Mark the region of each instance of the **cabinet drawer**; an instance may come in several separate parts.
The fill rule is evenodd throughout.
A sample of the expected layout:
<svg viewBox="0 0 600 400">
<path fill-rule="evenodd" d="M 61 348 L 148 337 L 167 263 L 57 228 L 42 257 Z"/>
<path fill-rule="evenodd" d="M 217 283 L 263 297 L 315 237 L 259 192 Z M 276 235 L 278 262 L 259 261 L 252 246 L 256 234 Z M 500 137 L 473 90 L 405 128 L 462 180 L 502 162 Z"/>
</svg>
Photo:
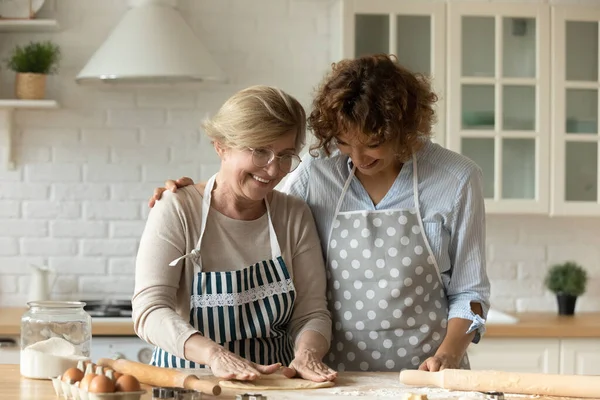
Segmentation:
<svg viewBox="0 0 600 400">
<path fill-rule="evenodd" d="M 468 351 L 472 370 L 500 370 L 514 372 L 547 373 L 558 373 L 560 346 L 560 339 L 484 339 L 478 344 L 470 344 Z"/>
<path fill-rule="evenodd" d="M 600 340 L 596 339 L 565 339 L 561 341 L 561 349 L 560 372 L 562 374 L 589 375 L 600 375 Z"/>
</svg>

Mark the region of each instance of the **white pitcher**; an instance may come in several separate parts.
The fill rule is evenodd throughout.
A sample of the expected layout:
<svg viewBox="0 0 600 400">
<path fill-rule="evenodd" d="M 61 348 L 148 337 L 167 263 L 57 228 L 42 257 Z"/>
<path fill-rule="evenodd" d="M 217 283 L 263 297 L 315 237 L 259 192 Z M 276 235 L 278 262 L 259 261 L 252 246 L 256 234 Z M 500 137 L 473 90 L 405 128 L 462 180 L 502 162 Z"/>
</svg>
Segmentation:
<svg viewBox="0 0 600 400">
<path fill-rule="evenodd" d="M 52 287 L 56 281 L 57 275 L 53 270 L 45 266 L 30 265 L 32 271 L 30 281 L 30 285 L 28 301 L 38 301 L 49 300 Z"/>
</svg>

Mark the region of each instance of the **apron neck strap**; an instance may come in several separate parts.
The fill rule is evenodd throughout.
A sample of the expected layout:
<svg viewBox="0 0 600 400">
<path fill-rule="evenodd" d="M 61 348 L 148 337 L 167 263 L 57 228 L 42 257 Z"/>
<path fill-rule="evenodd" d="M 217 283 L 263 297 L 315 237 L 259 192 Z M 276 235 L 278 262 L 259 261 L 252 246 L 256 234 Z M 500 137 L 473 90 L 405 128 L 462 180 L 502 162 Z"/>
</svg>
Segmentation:
<svg viewBox="0 0 600 400">
<path fill-rule="evenodd" d="M 413 192 L 414 206 L 418 211 L 420 208 L 418 192 L 418 171 L 416 155 L 414 153 L 412 154 L 413 168 L 412 178 L 413 182 Z M 356 166 L 354 164 L 344 185 L 336 206 L 334 217 L 339 213 L 344 197 L 347 192 L 352 180 L 355 175 L 356 170 Z"/>
<path fill-rule="evenodd" d="M 412 156 L 413 166 L 413 190 L 414 206 L 419 213 L 420 207 L 420 205 L 418 193 L 418 169 L 416 156 L 413 152 Z"/>
<path fill-rule="evenodd" d="M 344 185 L 340 196 L 337 203 L 334 215 L 333 214 L 332 224 L 329 230 L 328 239 L 327 243 L 329 243 L 331 239 L 331 235 L 333 230 L 333 222 L 336 218 L 339 213 L 345 196 L 347 192 L 352 180 L 355 175 L 356 167 L 354 164 L 353 167 Z M 414 206 L 419 214 L 419 218 L 421 218 L 420 212 L 420 208 L 418 192 L 418 171 L 416 155 L 413 152 L 412 156 L 413 166 L 413 175 L 412 173 L 413 181 L 413 192 Z"/>
<path fill-rule="evenodd" d="M 340 210 L 343 200 L 351 182 L 353 177 L 354 177 L 356 169 L 357 168 L 354 164 L 350 172 L 349 176 L 345 182 L 340 196 L 337 203 L 334 215 L 334 220 Z"/>
<path fill-rule="evenodd" d="M 206 185 L 204 190 L 202 210 L 202 216 L 200 234 L 198 242 L 196 246 L 196 250 L 200 250 L 201 243 L 205 230 L 212 197 L 212 193 L 216 180 L 218 174 L 214 174 L 209 180 Z M 272 220 L 269 203 L 266 197 L 264 200 L 266 207 L 268 221 L 270 245 L 272 254 L 272 259 L 275 259 L 281 256 L 281 251 L 273 225 Z"/>
</svg>

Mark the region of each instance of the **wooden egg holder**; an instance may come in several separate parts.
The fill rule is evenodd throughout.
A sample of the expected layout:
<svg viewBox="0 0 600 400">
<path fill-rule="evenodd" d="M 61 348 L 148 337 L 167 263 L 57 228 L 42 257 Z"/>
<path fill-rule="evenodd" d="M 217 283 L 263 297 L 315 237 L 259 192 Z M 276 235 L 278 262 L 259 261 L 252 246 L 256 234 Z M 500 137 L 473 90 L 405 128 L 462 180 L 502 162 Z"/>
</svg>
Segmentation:
<svg viewBox="0 0 600 400">
<path fill-rule="evenodd" d="M 124 392 L 100 393 L 93 393 L 79 388 L 80 381 L 71 384 L 62 380 L 62 375 L 55 378 L 52 378 L 52 382 L 56 395 L 65 399 L 72 400 L 139 400 L 146 391 Z M 97 365 L 94 372 L 98 375 L 104 375 L 114 382 L 114 371 Z M 84 371 L 84 376 L 93 372 L 93 365 L 90 363 L 85 366 L 83 361 L 79 361 L 77 367 L 79 370 Z"/>
</svg>

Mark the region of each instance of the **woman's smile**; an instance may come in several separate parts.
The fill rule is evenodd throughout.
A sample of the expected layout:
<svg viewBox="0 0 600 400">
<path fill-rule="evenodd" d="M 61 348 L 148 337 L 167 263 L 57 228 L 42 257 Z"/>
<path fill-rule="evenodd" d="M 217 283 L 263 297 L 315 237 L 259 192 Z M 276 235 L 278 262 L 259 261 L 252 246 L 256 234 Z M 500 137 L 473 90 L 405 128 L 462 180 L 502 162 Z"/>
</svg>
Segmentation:
<svg viewBox="0 0 600 400">
<path fill-rule="evenodd" d="M 365 170 L 373 168 L 377 163 L 379 160 L 376 159 L 367 164 L 364 164 L 357 166 L 361 169 Z"/>
<path fill-rule="evenodd" d="M 257 181 L 264 184 L 268 184 L 272 181 L 271 180 L 265 179 L 253 174 L 251 174 L 252 178 Z"/>
</svg>

